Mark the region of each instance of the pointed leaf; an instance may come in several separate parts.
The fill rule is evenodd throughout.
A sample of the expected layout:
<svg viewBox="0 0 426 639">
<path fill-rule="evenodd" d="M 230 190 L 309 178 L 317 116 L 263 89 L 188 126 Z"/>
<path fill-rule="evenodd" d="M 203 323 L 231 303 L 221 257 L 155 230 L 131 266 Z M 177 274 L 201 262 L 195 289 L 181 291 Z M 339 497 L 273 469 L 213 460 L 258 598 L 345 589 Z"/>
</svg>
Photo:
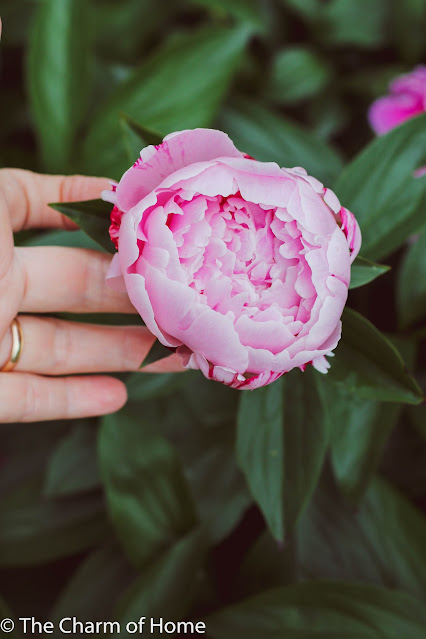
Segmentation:
<svg viewBox="0 0 426 639">
<path fill-rule="evenodd" d="M 48 205 L 57 210 L 71 219 L 90 237 L 97 242 L 97 244 L 109 253 L 115 253 L 115 249 L 109 235 L 111 204 L 100 200 L 91 200 L 78 202 L 60 203 L 51 203 Z"/>
<path fill-rule="evenodd" d="M 343 330 L 341 340 L 337 348 L 328 373 L 328 380 L 341 385 L 348 391 L 353 393 L 362 398 L 380 401 L 400 402 L 416 404 L 422 401 L 422 392 L 415 380 L 408 373 L 401 355 L 389 340 L 372 324 L 364 317 L 352 309 L 346 308 L 343 314 Z"/>
<path fill-rule="evenodd" d="M 160 144 L 162 140 L 162 136 L 136 123 L 126 115 L 122 114 L 120 117 L 120 123 L 122 131 L 123 139 L 127 155 L 129 165 L 132 165 L 139 156 L 142 149 L 149 145 L 156 145 Z"/>
<path fill-rule="evenodd" d="M 142 363 L 140 368 L 142 368 L 157 361 L 168 357 L 175 352 L 176 349 L 164 346 L 157 338 L 153 344 Z"/>
<path fill-rule="evenodd" d="M 138 123 L 129 116 L 123 113 L 122 117 L 129 127 L 137 137 L 142 145 L 141 148 L 142 150 L 143 146 L 152 145 L 156 146 L 162 143 L 163 136 L 159 132 L 152 129 L 144 126 Z"/>
<path fill-rule="evenodd" d="M 28 76 L 29 92 L 43 159 L 46 169 L 57 172 L 68 169 L 76 131 L 87 107 L 90 77 L 90 68 L 89 3 L 84 0 L 43 0 L 38 5 L 28 53 Z"/>
<path fill-rule="evenodd" d="M 408 236 L 418 229 L 424 222 L 424 201 L 426 190 L 426 177 L 414 177 L 413 172 L 426 161 L 426 113 L 408 121 L 371 143 L 344 169 L 335 186 L 335 191 L 343 205 L 354 213 L 360 225 L 363 236 L 363 254 L 370 259 L 380 259 L 403 244 Z"/>
<path fill-rule="evenodd" d="M 376 279 L 376 278 L 390 270 L 389 266 L 381 264 L 377 264 L 358 255 L 351 267 L 351 279 L 349 289 L 357 288 L 365 285 Z"/>
</svg>

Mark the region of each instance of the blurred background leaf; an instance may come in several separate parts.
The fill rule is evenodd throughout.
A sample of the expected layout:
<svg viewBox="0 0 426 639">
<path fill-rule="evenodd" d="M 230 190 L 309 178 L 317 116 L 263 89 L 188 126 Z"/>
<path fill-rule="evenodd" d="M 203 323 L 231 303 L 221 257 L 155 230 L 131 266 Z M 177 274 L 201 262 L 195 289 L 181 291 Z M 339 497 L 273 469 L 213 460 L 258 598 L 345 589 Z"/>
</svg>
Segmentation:
<svg viewBox="0 0 426 639">
<path fill-rule="evenodd" d="M 210 636 L 220 639 L 229 639 L 240 636 L 254 639 L 259 636 L 276 639 L 283 636 L 290 639 L 302 636 L 310 639 L 325 637 L 338 639 L 340 637 L 372 639 L 377 636 L 377 628 L 382 637 L 388 639 L 397 639 L 402 636 L 412 639 L 419 639 L 426 626 L 426 617 L 424 609 L 420 601 L 407 595 L 388 589 L 359 584 L 324 582 L 319 581 L 299 584 L 290 587 L 272 589 L 247 600 L 224 609 L 206 620 Z"/>
<path fill-rule="evenodd" d="M 247 99 L 239 98 L 234 107 L 232 105 L 223 111 L 218 123 L 219 128 L 228 133 L 231 138 L 240 149 L 261 161 L 275 161 L 281 166 L 303 166 L 310 173 L 327 182 L 331 181 L 338 175 L 341 165 L 338 155 L 329 147 L 310 133 L 298 127 L 296 123 L 277 116 L 270 110 Z"/>
<path fill-rule="evenodd" d="M 356 216 L 363 234 L 363 255 L 368 258 L 379 260 L 403 244 L 409 235 L 420 228 L 424 223 L 424 201 L 426 189 L 426 178 L 414 178 L 413 173 L 426 158 L 426 113 L 410 120 L 373 142 L 345 168 L 335 186 L 337 195 Z"/>
<path fill-rule="evenodd" d="M 38 4 L 28 52 L 28 83 L 33 115 L 36 121 L 43 163 L 46 170 L 66 171 L 70 166 L 73 139 L 87 107 L 91 76 L 90 53 L 89 4 L 83 0 L 44 0 Z"/>
<path fill-rule="evenodd" d="M 294 47 L 278 52 L 272 66 L 266 87 L 266 95 L 273 101 L 283 104 L 289 104 L 312 97 L 323 89 L 331 79 L 329 69 L 325 63 L 307 49 L 300 47 Z"/>
<path fill-rule="evenodd" d="M 127 168 L 128 160 L 124 157 L 120 136 L 118 115 L 123 112 L 142 125 L 159 131 L 164 135 L 177 129 L 192 128 L 210 124 L 240 59 L 250 31 L 245 26 L 233 31 L 222 29 L 203 29 L 188 35 L 181 34 L 149 59 L 127 79 L 110 98 L 97 115 L 85 143 L 84 152 L 88 171 L 105 174 L 117 178 Z M 172 92 L 174 101 L 169 101 Z M 209 68 L 209 73 L 204 72 Z"/>
</svg>

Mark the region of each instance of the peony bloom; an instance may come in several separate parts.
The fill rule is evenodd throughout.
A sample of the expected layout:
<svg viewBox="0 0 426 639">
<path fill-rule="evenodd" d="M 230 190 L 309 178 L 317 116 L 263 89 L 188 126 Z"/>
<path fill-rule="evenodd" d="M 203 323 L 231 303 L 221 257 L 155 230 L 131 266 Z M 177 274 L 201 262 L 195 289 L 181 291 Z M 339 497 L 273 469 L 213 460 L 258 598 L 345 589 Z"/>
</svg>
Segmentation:
<svg viewBox="0 0 426 639">
<path fill-rule="evenodd" d="M 123 176 L 114 191 L 104 192 L 103 198 L 113 203 L 111 234 L 118 248 L 107 277 L 112 286 L 127 291 L 131 301 L 152 333 L 166 346 L 176 348 L 186 368 L 200 369 L 205 376 L 236 388 L 252 389 L 268 384 L 295 367 L 303 368 L 309 363 L 324 373 L 330 365 L 325 358 L 337 345 L 341 332 L 341 315 L 347 298 L 351 262 L 358 252 L 361 240 L 359 228 L 352 214 L 340 204 L 335 194 L 301 168 L 283 169 L 276 164 L 259 162 L 238 151 L 225 133 L 208 129 L 197 129 L 170 134 L 160 145 L 143 148 L 140 158 Z"/>
<path fill-rule="evenodd" d="M 407 120 L 426 111 L 426 66 L 418 66 L 410 73 L 397 78 L 390 83 L 390 95 L 378 99 L 371 106 L 369 112 L 369 118 L 370 124 L 377 135 L 382 135 Z"/>
</svg>

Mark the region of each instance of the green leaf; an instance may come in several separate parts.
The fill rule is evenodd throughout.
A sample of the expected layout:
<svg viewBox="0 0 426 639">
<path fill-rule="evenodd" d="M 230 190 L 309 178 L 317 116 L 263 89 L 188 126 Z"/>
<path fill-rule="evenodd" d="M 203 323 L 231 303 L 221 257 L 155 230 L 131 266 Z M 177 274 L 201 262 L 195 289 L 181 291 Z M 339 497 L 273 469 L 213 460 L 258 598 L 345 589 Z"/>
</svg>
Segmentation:
<svg viewBox="0 0 426 639">
<path fill-rule="evenodd" d="M 33 115 L 35 119 L 44 166 L 48 170 L 58 172 L 68 170 L 77 128 L 83 118 L 87 104 L 90 84 L 91 52 L 89 33 L 89 3 L 84 0 L 44 0 L 39 3 L 28 50 L 28 85 Z"/>
<path fill-rule="evenodd" d="M 273 161 L 284 167 L 303 166 L 308 173 L 327 183 L 335 179 L 341 170 L 341 162 L 336 152 L 313 134 L 303 129 L 293 121 L 278 115 L 263 106 L 245 98 L 234 102 L 232 106 L 222 110 L 218 123 L 219 127 L 229 134 L 231 138 L 239 149 L 250 154 L 258 161 Z"/>
<path fill-rule="evenodd" d="M 176 543 L 159 558 L 145 568 L 141 575 L 122 596 L 117 608 L 116 615 L 123 627 L 127 622 L 138 620 L 142 613 L 146 618 L 147 626 L 145 630 L 149 630 L 149 623 L 151 618 L 158 622 L 159 616 L 168 621 L 184 619 L 187 615 L 191 601 L 197 589 L 199 573 L 205 555 L 206 545 L 203 530 L 196 529 Z"/>
<path fill-rule="evenodd" d="M 162 143 L 163 137 L 159 132 L 152 129 L 139 124 L 126 114 L 121 115 L 122 120 L 123 120 L 138 139 L 140 143 L 145 146 L 150 145 L 156 146 Z"/>
<path fill-rule="evenodd" d="M 93 21 L 96 26 L 96 34 L 97 50 L 102 60 L 124 61 L 132 64 L 141 55 L 141 45 L 154 40 L 164 34 L 162 30 L 170 28 L 170 23 L 179 8 L 173 0 L 162 0 L 158 2 L 153 10 L 152 0 L 127 0 L 119 3 L 108 0 L 98 0 L 91 4 L 93 15 Z"/>
<path fill-rule="evenodd" d="M 284 418 L 283 395 L 283 381 L 281 377 L 276 382 L 258 389 L 254 392 L 242 392 L 238 414 L 237 435 L 237 454 L 238 462 L 246 478 L 254 498 L 259 505 L 262 511 L 273 536 L 280 540 L 284 540 L 284 443 L 283 422 Z"/>
<path fill-rule="evenodd" d="M 363 494 L 376 471 L 391 432 L 396 424 L 400 411 L 400 405 L 393 403 L 382 403 L 360 397 L 343 386 L 330 383 L 326 376 L 318 376 L 316 378 L 323 403 L 325 416 L 331 435 L 331 458 L 335 476 L 344 494 L 354 500 L 358 500 Z"/>
<path fill-rule="evenodd" d="M 0 566 L 19 566 L 29 564 L 37 564 L 55 560 L 62 557 L 69 556 L 93 547 L 103 538 L 108 529 L 102 496 L 97 493 L 91 493 L 61 500 L 46 500 L 40 498 L 41 486 L 32 477 L 29 482 L 23 484 L 7 498 L 0 501 L 0 516 L 2 523 L 0 531 Z"/>
<path fill-rule="evenodd" d="M 84 231 L 80 230 L 70 231 L 72 230 L 53 230 L 45 232 L 38 233 L 21 242 L 21 246 L 55 246 L 72 247 L 99 250 L 99 244 L 85 233 Z"/>
<path fill-rule="evenodd" d="M 285 391 L 284 408 L 284 449 L 285 453 L 284 474 L 285 485 L 284 502 L 284 517 L 287 530 L 294 526 L 307 506 L 318 481 L 328 447 L 329 435 L 327 425 L 322 415 L 321 404 L 316 388 L 313 371 L 309 369 L 304 372 L 294 371 L 292 375 L 285 378 L 284 387 Z"/>
<path fill-rule="evenodd" d="M 426 230 L 421 235 L 415 239 L 414 243 L 410 246 L 405 255 L 400 269 L 398 273 L 397 286 L 397 308 L 399 320 L 402 327 L 406 327 L 416 322 L 426 315 Z"/>
<path fill-rule="evenodd" d="M 298 46 L 288 48 L 277 53 L 272 65 L 269 77 L 265 88 L 266 96 L 278 104 L 291 104 L 311 97 L 323 90 L 329 81 L 331 74 L 328 65 L 306 48 Z"/>
<path fill-rule="evenodd" d="M 199 376 L 200 372 L 186 370 L 181 373 L 143 373 L 137 372 L 131 373 L 126 381 L 126 385 L 128 393 L 128 400 L 141 402 L 147 400 L 155 399 L 169 395 L 187 385 L 191 386 L 195 378 Z"/>
<path fill-rule="evenodd" d="M 115 253 L 115 249 L 109 235 L 111 204 L 100 199 L 96 200 L 90 200 L 78 202 L 60 203 L 51 203 L 48 205 L 57 210 L 71 219 L 91 238 L 96 241 L 99 246 L 110 253 Z"/>
<path fill-rule="evenodd" d="M 246 27 L 232 29 L 206 28 L 174 40 L 144 62 L 126 82 L 122 83 L 96 116 L 84 146 L 85 163 L 89 171 L 118 177 L 129 165 L 120 142 L 119 113 L 124 113 L 136 122 L 162 134 L 189 128 L 208 126 L 211 122 L 235 72 L 250 33 Z"/>
<path fill-rule="evenodd" d="M 128 379 L 127 386 L 133 414 L 143 414 L 147 422 L 154 424 L 160 433 L 173 443 L 177 451 L 201 521 L 206 524 L 210 544 L 216 544 L 230 533 L 252 502 L 245 480 L 236 463 L 235 454 L 235 427 L 238 401 L 240 394 L 222 384 L 213 383 L 202 376 L 199 371 L 188 371 L 182 374 L 159 374 L 135 373 Z"/>
<path fill-rule="evenodd" d="M 336 582 L 319 581 L 302 583 L 286 588 L 275 588 L 224 609 L 206 619 L 206 626 L 212 639 L 227 639 L 243 637 L 247 639 L 274 639 L 303 637 L 303 639 L 395 639 L 420 639 L 426 631 L 426 614 L 423 604 L 418 600 L 403 593 L 364 584 Z"/>
<path fill-rule="evenodd" d="M 99 449 L 101 472 L 105 487 L 109 513 L 119 539 L 130 560 L 137 566 L 141 566 L 154 554 L 193 527 L 195 520 L 194 508 L 190 495 L 179 461 L 173 448 L 144 418 L 144 412 L 136 406 L 132 415 L 130 407 L 114 415 L 103 417 L 99 438 Z"/>
<path fill-rule="evenodd" d="M 321 6 L 321 13 L 316 26 L 320 31 L 320 37 L 326 44 L 341 45 L 354 45 L 359 47 L 376 49 L 380 47 L 387 35 L 387 14 L 388 4 L 387 0 L 331 0 Z M 365 19 L 368 14 L 368 20 Z"/>
<path fill-rule="evenodd" d="M 356 509 L 339 495 L 330 482 L 322 481 L 309 507 L 301 519 L 297 531 L 297 545 L 302 579 L 323 579 L 354 580 L 372 583 L 404 591 L 422 599 L 426 588 L 426 550 L 424 542 L 426 535 L 426 521 L 424 515 L 411 505 L 409 501 L 382 479 L 377 478 L 372 480 L 364 497 Z"/>
<path fill-rule="evenodd" d="M 112 539 L 105 542 L 90 554 L 81 562 L 62 592 L 61 592 L 49 617 L 56 624 L 71 613 L 83 621 L 91 621 L 95 619 L 110 620 L 114 621 L 112 611 L 122 593 L 126 590 L 136 577 L 136 572 L 126 559 L 116 541 Z"/>
<path fill-rule="evenodd" d="M 133 164 L 138 157 L 142 148 L 139 136 L 135 132 L 129 125 L 127 121 L 122 115 L 119 120 L 120 124 L 123 142 L 126 152 L 126 154 L 129 166 Z"/>
<path fill-rule="evenodd" d="M 138 124 L 123 113 L 120 118 L 125 147 L 127 151 L 129 164 L 133 164 L 140 155 L 140 151 L 148 145 L 159 145 L 162 141 L 162 136 L 159 134 Z"/>
<path fill-rule="evenodd" d="M 321 0 L 282 0 L 282 2 L 298 13 L 312 27 L 316 39 L 329 46 L 354 46 L 362 48 L 378 48 L 383 42 L 387 35 L 388 7 L 386 0 L 330 0 L 325 3 Z M 368 21 L 364 18 L 368 14 Z"/>
<path fill-rule="evenodd" d="M 367 258 L 376 260 L 380 259 L 403 244 L 409 235 L 418 229 L 424 222 L 424 201 L 426 189 L 426 177 L 416 178 L 412 174 L 426 158 L 426 113 L 409 120 L 370 144 L 346 167 L 337 181 L 334 189 L 343 205 L 354 213 L 360 225 L 363 236 L 362 251 Z"/>
<path fill-rule="evenodd" d="M 170 356 L 171 354 L 175 352 L 174 348 L 167 347 L 162 344 L 157 338 L 153 344 L 142 363 L 140 367 L 141 368 Z"/>
<path fill-rule="evenodd" d="M 70 430 L 67 422 L 51 421 L 38 424 L 37 431 L 32 424 L 21 423 L 18 428 L 16 424 L 0 424 L 1 453 L 3 461 L 0 467 L 0 499 L 8 496 L 18 490 L 21 485 L 33 481 L 35 485 L 39 478 L 44 472 L 49 458 L 62 438 Z"/>
<path fill-rule="evenodd" d="M 351 267 L 351 279 L 349 288 L 352 289 L 366 285 L 381 275 L 389 271 L 391 267 L 386 265 L 374 263 L 358 255 Z"/>
<path fill-rule="evenodd" d="M 48 497 L 57 497 L 84 492 L 97 488 L 101 484 L 97 466 L 96 447 L 97 430 L 95 425 L 89 421 L 78 421 L 69 434 L 62 439 L 50 458 L 45 479 L 44 494 Z"/>
<path fill-rule="evenodd" d="M 252 393 L 243 393 L 241 398 L 238 419 L 237 454 L 239 464 L 245 475 L 253 496 L 263 512 L 272 536 L 281 541 L 296 522 L 306 506 L 317 482 L 324 459 L 328 439 L 321 413 L 319 401 L 311 375 L 307 374 L 281 379 Z"/>
<path fill-rule="evenodd" d="M 237 418 L 237 410 L 240 394 L 222 384 L 213 383 L 202 376 L 199 371 L 189 371 L 177 377 L 189 377 L 188 383 L 182 386 L 159 407 L 159 402 L 144 403 L 144 410 L 149 410 L 150 419 L 159 425 L 166 437 L 174 442 L 182 462 L 201 521 L 206 524 L 209 540 L 212 545 L 218 543 L 229 534 L 241 518 L 244 512 L 253 502 L 243 475 L 237 465 L 235 457 L 235 426 Z"/>
<path fill-rule="evenodd" d="M 209 540 L 211 544 L 216 544 L 230 534 L 242 516 L 244 512 L 252 503 L 252 498 L 248 490 L 242 474 L 236 463 L 235 456 L 234 433 L 230 424 L 226 423 L 222 427 L 210 428 L 198 428 L 198 433 L 194 432 L 191 444 L 184 458 L 186 475 L 193 494 L 202 521 L 206 523 Z"/>
<path fill-rule="evenodd" d="M 328 372 L 328 380 L 335 382 L 360 398 L 382 401 L 407 403 L 416 404 L 422 401 L 422 393 L 416 382 L 408 373 L 403 360 L 394 345 L 364 317 L 352 309 L 346 308 L 343 314 L 343 328 L 342 337 Z"/>
</svg>

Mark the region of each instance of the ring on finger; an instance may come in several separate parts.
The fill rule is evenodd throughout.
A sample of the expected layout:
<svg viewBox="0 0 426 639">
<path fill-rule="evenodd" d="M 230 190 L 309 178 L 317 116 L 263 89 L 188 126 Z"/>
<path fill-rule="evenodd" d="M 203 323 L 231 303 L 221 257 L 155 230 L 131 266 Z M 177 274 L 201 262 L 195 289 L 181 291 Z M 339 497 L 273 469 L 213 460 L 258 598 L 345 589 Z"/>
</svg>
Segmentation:
<svg viewBox="0 0 426 639">
<path fill-rule="evenodd" d="M 15 317 L 10 326 L 12 337 L 12 346 L 9 358 L 2 368 L 1 367 L 0 372 L 8 372 L 13 370 L 17 364 L 20 358 L 22 352 L 23 346 L 23 334 L 22 330 L 21 325 L 17 317 Z"/>
</svg>

